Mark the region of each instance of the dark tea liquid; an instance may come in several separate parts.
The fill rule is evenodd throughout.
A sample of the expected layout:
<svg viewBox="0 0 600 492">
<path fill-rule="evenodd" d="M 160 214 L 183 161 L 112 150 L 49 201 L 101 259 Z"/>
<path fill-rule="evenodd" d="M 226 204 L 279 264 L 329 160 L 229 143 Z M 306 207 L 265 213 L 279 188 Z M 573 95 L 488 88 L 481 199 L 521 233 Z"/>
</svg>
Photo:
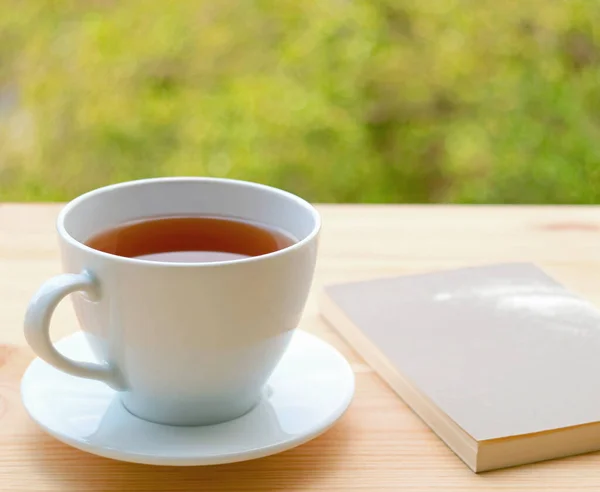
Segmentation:
<svg viewBox="0 0 600 492">
<path fill-rule="evenodd" d="M 291 236 L 281 231 L 241 220 L 209 216 L 184 216 L 180 217 L 157 217 L 133 222 L 99 233 L 85 242 L 90 247 L 103 252 L 125 257 L 164 262 L 192 262 L 201 263 L 221 261 L 227 261 L 268 254 L 290 246 L 296 242 Z"/>
</svg>

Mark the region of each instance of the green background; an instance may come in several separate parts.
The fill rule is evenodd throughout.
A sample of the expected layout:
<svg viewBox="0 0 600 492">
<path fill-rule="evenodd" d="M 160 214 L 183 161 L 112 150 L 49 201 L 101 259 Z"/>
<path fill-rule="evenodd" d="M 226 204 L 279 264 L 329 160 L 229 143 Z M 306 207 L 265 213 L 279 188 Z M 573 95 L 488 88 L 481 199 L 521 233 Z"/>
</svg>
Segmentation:
<svg viewBox="0 0 600 492">
<path fill-rule="evenodd" d="M 3 0 L 0 4 L 0 200 L 65 200 L 92 188 L 117 181 L 166 175 L 206 175 L 249 179 L 279 186 L 318 202 L 579 203 L 596 203 L 600 197 L 600 2 L 589 0 L 498 1 L 494 0 L 416 0 L 140 1 L 84 0 L 77 1 Z"/>
</svg>

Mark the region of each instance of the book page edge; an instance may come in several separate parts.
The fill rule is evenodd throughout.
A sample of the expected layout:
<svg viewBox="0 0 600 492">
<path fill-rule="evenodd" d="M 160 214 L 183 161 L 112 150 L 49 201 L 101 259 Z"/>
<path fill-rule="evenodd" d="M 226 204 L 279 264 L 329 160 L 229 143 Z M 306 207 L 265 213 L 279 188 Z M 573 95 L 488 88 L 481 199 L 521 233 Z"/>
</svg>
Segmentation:
<svg viewBox="0 0 600 492">
<path fill-rule="evenodd" d="M 480 441 L 480 451 L 478 457 L 478 469 L 485 471 L 554 459 L 588 453 L 600 450 L 600 421 L 591 423 L 555 429 L 528 434 L 524 434 Z"/>
</svg>

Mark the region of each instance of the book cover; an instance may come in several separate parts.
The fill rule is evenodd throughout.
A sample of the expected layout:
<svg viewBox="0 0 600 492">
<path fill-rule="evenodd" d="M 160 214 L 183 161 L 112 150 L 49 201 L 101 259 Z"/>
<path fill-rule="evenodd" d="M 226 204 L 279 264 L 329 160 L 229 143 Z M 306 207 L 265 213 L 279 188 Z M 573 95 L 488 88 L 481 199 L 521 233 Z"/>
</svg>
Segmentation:
<svg viewBox="0 0 600 492">
<path fill-rule="evenodd" d="M 534 265 L 519 263 L 469 268 L 327 286 L 321 304 L 322 314 L 434 431 L 476 472 L 586 452 L 600 449 L 600 346 L 600 312 L 589 302 L 568 290 Z"/>
</svg>

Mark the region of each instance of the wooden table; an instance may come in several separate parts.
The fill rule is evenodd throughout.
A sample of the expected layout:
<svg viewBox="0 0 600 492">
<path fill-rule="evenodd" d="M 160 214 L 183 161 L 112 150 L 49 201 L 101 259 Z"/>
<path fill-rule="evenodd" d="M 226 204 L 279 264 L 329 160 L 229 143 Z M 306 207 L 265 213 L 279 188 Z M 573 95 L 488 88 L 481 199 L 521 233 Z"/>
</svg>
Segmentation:
<svg viewBox="0 0 600 492">
<path fill-rule="evenodd" d="M 600 305 L 600 208 L 583 207 L 348 206 L 322 206 L 324 230 L 316 283 L 301 328 L 313 332 L 338 347 L 351 362 L 357 376 L 356 398 L 344 418 L 322 437 L 286 453 L 254 461 L 213 467 L 169 468 L 121 463 L 77 451 L 45 435 L 29 420 L 19 401 L 19 379 L 33 356 L 22 335 L 22 317 L 29 298 L 42 281 L 60 271 L 54 224 L 59 205 L 0 205 L 0 491 L 209 491 L 384 490 L 530 490 L 547 491 L 600 490 L 600 453 L 474 475 L 319 318 L 315 298 L 324 283 L 370 278 L 492 262 L 521 260 L 536 262 L 561 281 Z M 53 338 L 59 338 L 78 329 L 68 303 L 62 303 L 54 319 Z"/>
</svg>

